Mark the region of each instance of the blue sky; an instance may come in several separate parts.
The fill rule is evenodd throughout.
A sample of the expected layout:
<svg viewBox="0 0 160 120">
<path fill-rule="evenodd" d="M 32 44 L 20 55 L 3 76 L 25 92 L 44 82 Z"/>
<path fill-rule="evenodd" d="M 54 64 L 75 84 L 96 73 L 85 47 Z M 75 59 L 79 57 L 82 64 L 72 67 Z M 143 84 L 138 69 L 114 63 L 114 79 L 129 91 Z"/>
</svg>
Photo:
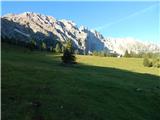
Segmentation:
<svg viewBox="0 0 160 120">
<path fill-rule="evenodd" d="M 158 35 L 158 28 L 160 28 L 159 22 L 160 14 L 160 3 L 156 2 L 120 2 L 116 1 L 112 2 L 66 2 L 63 1 L 59 2 L 31 2 L 33 1 L 27 2 L 11 2 L 7 1 L 9 2 L 2 2 L 1 7 L 2 5 L 1 14 L 3 15 L 9 13 L 20 13 L 28 11 L 31 12 L 35 12 L 47 15 L 49 15 L 53 16 L 58 19 L 66 19 L 73 20 L 78 26 L 82 25 L 86 26 L 90 29 L 95 29 L 100 32 L 106 37 L 110 36 L 111 37 L 131 37 L 146 41 L 158 42 L 160 38 Z"/>
</svg>

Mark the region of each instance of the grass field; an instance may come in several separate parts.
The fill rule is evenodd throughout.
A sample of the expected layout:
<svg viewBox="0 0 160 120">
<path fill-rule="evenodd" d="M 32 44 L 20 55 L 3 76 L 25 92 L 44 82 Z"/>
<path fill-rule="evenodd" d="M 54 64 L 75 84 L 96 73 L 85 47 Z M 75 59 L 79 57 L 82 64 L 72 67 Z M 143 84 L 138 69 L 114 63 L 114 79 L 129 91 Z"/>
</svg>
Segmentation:
<svg viewBox="0 0 160 120">
<path fill-rule="evenodd" d="M 109 58 L 86 56 L 77 56 L 78 65 L 69 66 L 61 65 L 60 56 L 49 53 L 31 52 L 23 48 L 6 44 L 2 44 L 1 58 L 2 76 L 1 88 L 2 96 L 2 120 L 160 120 L 160 89 L 159 68 L 147 68 L 142 66 L 142 59 L 128 58 Z"/>
<path fill-rule="evenodd" d="M 110 57 L 106 58 L 106 57 L 85 56 L 81 55 L 83 56 L 77 56 L 77 61 L 83 64 L 98 66 L 104 67 L 108 67 L 117 69 L 128 70 L 128 71 L 147 74 L 148 72 L 148 74 L 159 75 L 160 77 L 160 68 L 158 69 L 159 68 L 149 67 L 144 67 L 143 64 L 143 58 L 122 58 Z"/>
</svg>

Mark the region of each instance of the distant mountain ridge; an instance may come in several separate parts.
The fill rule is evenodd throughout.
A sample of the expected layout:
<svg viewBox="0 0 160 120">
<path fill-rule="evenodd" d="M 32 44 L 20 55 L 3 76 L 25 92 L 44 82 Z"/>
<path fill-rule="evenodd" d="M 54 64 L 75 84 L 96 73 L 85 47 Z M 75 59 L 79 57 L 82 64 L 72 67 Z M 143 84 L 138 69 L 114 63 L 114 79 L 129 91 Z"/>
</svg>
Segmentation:
<svg viewBox="0 0 160 120">
<path fill-rule="evenodd" d="M 18 14 L 11 14 L 5 15 L 1 17 L 1 35 L 4 39 L 5 37 L 12 38 L 27 41 L 27 39 L 34 39 L 37 41 L 42 41 L 42 40 L 47 42 L 47 46 L 55 42 L 55 40 L 62 42 L 64 42 L 70 39 L 73 41 L 75 47 L 80 50 L 85 52 L 86 53 L 91 53 L 94 51 L 103 51 L 120 54 L 122 55 L 124 54 L 126 50 L 136 52 L 136 53 L 141 52 L 160 52 L 160 46 L 156 44 L 146 43 L 138 41 L 132 38 L 104 38 L 103 35 L 98 32 L 94 30 L 89 30 L 87 27 L 81 26 L 78 28 L 76 24 L 72 21 L 63 19 L 64 20 L 58 20 L 53 17 L 31 12 L 24 12 L 26 13 Z"/>
</svg>

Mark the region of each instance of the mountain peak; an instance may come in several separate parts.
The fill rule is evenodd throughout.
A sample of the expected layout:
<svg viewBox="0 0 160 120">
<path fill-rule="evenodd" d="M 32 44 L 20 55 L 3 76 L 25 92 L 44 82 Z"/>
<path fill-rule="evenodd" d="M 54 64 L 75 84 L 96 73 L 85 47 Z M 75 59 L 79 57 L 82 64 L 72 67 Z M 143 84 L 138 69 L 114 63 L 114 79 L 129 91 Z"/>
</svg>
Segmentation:
<svg viewBox="0 0 160 120">
<path fill-rule="evenodd" d="M 43 14 L 31 12 L 23 12 L 25 13 L 17 14 L 8 14 L 1 17 L 2 31 L 2 37 L 7 37 L 22 40 L 30 39 L 31 38 L 36 40 L 37 41 L 46 41 L 46 42 L 50 41 L 50 43 L 55 43 L 55 41 L 65 42 L 66 40 L 70 39 L 73 41 L 74 45 L 76 48 L 86 52 L 90 52 L 97 51 L 105 50 L 114 51 L 119 54 L 124 54 L 126 49 L 127 50 L 136 52 L 147 51 L 151 51 L 151 52 L 155 51 L 155 52 L 160 50 L 159 46 L 155 44 L 147 44 L 143 42 L 138 41 L 137 39 L 131 38 L 116 38 L 110 37 L 104 38 L 103 35 L 95 30 L 90 30 L 86 27 L 85 26 L 81 26 L 78 28 L 74 22 L 70 20 L 62 19 L 63 20 L 58 20 L 51 16 L 48 16 Z M 27 38 L 25 37 L 28 36 Z"/>
</svg>

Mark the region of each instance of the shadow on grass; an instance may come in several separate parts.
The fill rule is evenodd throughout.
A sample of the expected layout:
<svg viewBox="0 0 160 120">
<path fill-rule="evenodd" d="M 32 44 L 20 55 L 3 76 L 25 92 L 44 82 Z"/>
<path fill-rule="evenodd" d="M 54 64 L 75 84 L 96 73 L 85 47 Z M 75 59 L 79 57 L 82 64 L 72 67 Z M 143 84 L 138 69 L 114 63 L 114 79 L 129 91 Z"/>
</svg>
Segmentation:
<svg viewBox="0 0 160 120">
<path fill-rule="evenodd" d="M 69 65 L 61 64 L 60 62 L 60 66 L 68 68 L 71 68 L 83 71 L 83 70 L 86 71 L 92 72 L 94 73 L 96 72 L 98 74 L 106 74 L 106 76 L 111 74 L 111 75 L 124 78 L 126 77 L 127 78 L 131 78 L 132 80 L 132 76 L 134 79 L 135 77 L 153 80 L 153 81 L 158 80 L 160 80 L 160 76 L 147 73 L 142 73 L 134 72 L 127 70 L 115 68 L 109 67 L 105 67 L 99 66 L 89 65 L 81 63 L 74 64 Z M 60 56 L 56 56 L 57 58 Z"/>
<path fill-rule="evenodd" d="M 38 120 L 42 119 L 49 120 L 53 119 L 58 120 L 107 120 L 105 119 L 114 120 L 122 120 L 126 119 L 131 120 L 156 120 L 160 119 L 160 113 L 159 115 L 160 107 L 159 108 L 160 101 L 160 83 L 159 76 L 155 76 L 155 75 L 138 73 L 114 68 L 87 65 L 79 63 L 72 65 L 65 65 L 61 64 L 60 60 L 60 56 L 55 56 L 51 54 L 36 54 L 35 52 L 31 53 L 16 52 L 8 50 L 8 52 L 2 54 L 2 118 L 7 120 L 8 119 L 23 120 L 21 119 Z"/>
</svg>

